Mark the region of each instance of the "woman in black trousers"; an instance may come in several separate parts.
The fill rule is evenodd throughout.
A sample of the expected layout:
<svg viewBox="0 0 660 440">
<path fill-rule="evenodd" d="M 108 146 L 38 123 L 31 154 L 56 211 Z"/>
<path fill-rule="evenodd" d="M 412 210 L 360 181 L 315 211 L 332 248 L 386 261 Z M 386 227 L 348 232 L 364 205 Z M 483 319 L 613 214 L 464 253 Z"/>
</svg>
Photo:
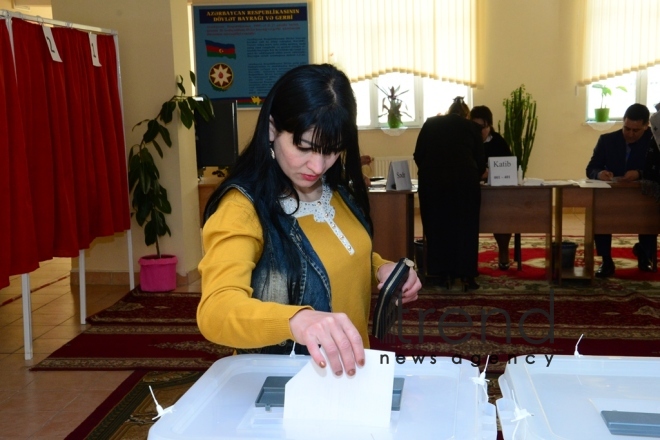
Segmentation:
<svg viewBox="0 0 660 440">
<path fill-rule="evenodd" d="M 479 125 L 467 119 L 469 109 L 459 96 L 451 106 L 447 115 L 431 117 L 424 124 L 418 137 L 414 154 L 414 159 L 418 167 L 420 211 L 427 249 L 426 271 L 429 276 L 439 277 L 450 288 L 455 278 L 461 279 L 465 291 L 479 288 L 474 278 L 478 275 L 478 253 L 480 194 L 480 181 L 485 169 L 484 149 Z"/>
</svg>

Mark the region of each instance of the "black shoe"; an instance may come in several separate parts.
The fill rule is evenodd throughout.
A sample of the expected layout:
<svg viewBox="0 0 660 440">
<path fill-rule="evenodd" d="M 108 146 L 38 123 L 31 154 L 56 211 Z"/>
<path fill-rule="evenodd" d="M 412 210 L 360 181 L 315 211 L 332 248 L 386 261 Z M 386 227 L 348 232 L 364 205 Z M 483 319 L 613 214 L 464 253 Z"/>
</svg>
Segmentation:
<svg viewBox="0 0 660 440">
<path fill-rule="evenodd" d="M 652 264 L 649 260 L 643 253 L 640 243 L 636 243 L 632 249 L 633 254 L 637 257 L 638 261 L 638 269 L 643 272 L 656 272 Z"/>
<path fill-rule="evenodd" d="M 467 277 L 462 279 L 463 285 L 463 291 L 465 292 L 479 289 L 480 285 L 476 283 L 474 277 Z"/>
<path fill-rule="evenodd" d="M 595 276 L 599 278 L 606 278 L 614 275 L 615 271 L 615 266 L 612 260 L 608 260 L 610 261 L 603 261 L 603 262 L 597 271 L 596 270 Z"/>
<path fill-rule="evenodd" d="M 510 263 L 508 262 L 499 262 L 498 265 L 499 270 L 503 271 L 507 271 L 510 267 Z"/>
</svg>

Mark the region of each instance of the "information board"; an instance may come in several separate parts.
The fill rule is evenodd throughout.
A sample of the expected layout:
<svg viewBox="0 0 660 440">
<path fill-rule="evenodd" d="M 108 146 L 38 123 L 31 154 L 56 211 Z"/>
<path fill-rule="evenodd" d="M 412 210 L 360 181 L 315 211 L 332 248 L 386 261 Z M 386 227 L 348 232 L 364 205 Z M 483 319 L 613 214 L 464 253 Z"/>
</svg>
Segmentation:
<svg viewBox="0 0 660 440">
<path fill-rule="evenodd" d="M 309 63 L 308 5 L 304 3 L 290 3 L 241 6 L 193 6 L 194 40 L 198 92 L 206 95 L 213 99 L 229 99 L 237 101 L 239 107 L 248 107 L 259 106 L 277 79 L 285 72 L 296 66 Z"/>
</svg>

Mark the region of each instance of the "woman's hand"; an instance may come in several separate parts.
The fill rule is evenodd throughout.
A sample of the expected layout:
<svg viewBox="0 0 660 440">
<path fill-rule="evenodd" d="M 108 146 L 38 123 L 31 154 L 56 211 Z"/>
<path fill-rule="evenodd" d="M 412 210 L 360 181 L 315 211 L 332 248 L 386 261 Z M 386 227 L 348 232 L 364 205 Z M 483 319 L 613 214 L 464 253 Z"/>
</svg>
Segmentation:
<svg viewBox="0 0 660 440">
<path fill-rule="evenodd" d="M 306 346 L 312 358 L 321 368 L 325 368 L 326 364 L 325 358 L 319 349 L 319 345 L 323 348 L 326 354 L 332 371 L 335 375 L 340 376 L 345 371 L 348 376 L 353 376 L 356 371 L 356 365 L 363 366 L 365 362 L 365 355 L 363 342 L 358 331 L 348 317 L 343 313 L 333 313 L 316 311 L 308 309 L 303 309 L 290 318 L 289 323 L 292 333 L 296 342 Z"/>
<path fill-rule="evenodd" d="M 418 299 L 418 292 L 422 286 L 415 270 L 411 267 L 409 270 L 408 278 L 402 287 L 402 302 L 403 304 L 414 301 Z M 396 263 L 387 263 L 378 268 L 378 279 L 380 281 L 377 287 L 381 289 L 389 276 L 396 266 Z"/>
</svg>

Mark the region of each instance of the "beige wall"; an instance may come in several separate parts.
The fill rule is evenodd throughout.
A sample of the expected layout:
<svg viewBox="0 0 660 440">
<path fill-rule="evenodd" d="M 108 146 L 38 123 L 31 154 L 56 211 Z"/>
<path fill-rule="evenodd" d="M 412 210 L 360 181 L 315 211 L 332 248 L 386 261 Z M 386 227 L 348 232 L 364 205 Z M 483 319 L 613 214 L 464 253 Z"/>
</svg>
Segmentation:
<svg viewBox="0 0 660 440">
<path fill-rule="evenodd" d="M 584 88 L 576 88 L 576 64 L 575 23 L 580 20 L 575 11 L 577 0 L 478 0 L 481 8 L 480 23 L 482 49 L 479 55 L 483 77 L 483 87 L 474 91 L 474 103 L 487 105 L 493 110 L 495 123 L 503 118 L 502 100 L 522 82 L 537 101 L 539 122 L 535 146 L 529 163 L 528 176 L 544 178 L 581 178 L 599 133 L 584 124 L 586 103 Z M 131 146 L 138 138 L 130 129 L 135 122 L 156 113 L 159 104 L 174 92 L 173 79 L 175 74 L 187 72 L 189 55 L 185 47 L 182 27 L 186 17 L 184 0 L 53 0 L 53 18 L 119 30 L 119 36 L 127 142 Z M 165 184 L 169 191 L 175 213 L 168 218 L 174 237 L 164 239 L 164 251 L 178 254 L 181 261 L 176 270 L 182 275 L 194 269 L 201 255 L 197 225 L 197 205 L 193 147 L 190 133 L 182 132 L 173 142 L 182 144 L 168 151 L 163 166 Z M 399 137 L 391 137 L 378 130 L 360 130 L 360 139 L 363 153 L 375 156 L 412 154 L 419 129 L 409 128 Z M 125 270 L 126 247 L 120 235 L 114 239 L 97 240 L 88 256 L 87 270 Z M 257 114 L 255 110 L 240 110 L 239 115 L 239 143 L 242 148 L 251 136 Z M 141 229 L 133 224 L 135 256 L 147 254 Z M 234 0 L 194 1 L 194 4 L 236 4 Z"/>
</svg>

